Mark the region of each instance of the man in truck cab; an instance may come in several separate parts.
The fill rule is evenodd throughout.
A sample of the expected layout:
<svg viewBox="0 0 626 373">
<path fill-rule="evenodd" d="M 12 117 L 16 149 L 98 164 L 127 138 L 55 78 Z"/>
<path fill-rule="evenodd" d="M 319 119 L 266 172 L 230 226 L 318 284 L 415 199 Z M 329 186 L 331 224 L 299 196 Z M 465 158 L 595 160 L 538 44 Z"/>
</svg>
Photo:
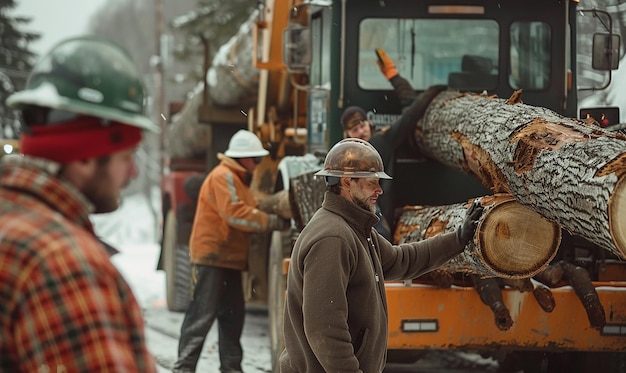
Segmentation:
<svg viewBox="0 0 626 373">
<path fill-rule="evenodd" d="M 256 166 L 269 153 L 255 134 L 246 130 L 240 130 L 231 137 L 227 151 L 217 154 L 220 163 L 207 175 L 200 188 L 195 216 L 189 244 L 192 270 L 192 299 L 183 321 L 178 350 L 178 359 L 173 368 L 173 372 L 194 372 L 206 337 L 213 323 L 217 319 L 219 331 L 220 372 L 242 372 L 241 364 L 243 353 L 240 341 L 244 324 L 245 308 L 242 281 L 242 272 L 248 269 L 249 234 L 286 229 L 290 222 L 277 215 L 261 211 L 249 185 Z"/>
<path fill-rule="evenodd" d="M 284 320 L 284 334 L 285 348 L 280 357 L 281 373 L 312 372 L 382 372 L 386 361 L 388 333 L 387 306 L 383 281 L 413 279 L 436 268 L 463 251 L 466 245 L 473 237 L 483 207 L 475 204 L 467 211 L 465 220 L 457 230 L 417 242 L 393 245 L 372 228 L 379 218 L 374 214 L 377 198 L 383 192 L 378 180 L 391 178 L 385 172 L 380 155 L 372 145 L 360 139 L 346 138 L 334 145 L 326 156 L 323 169 L 315 174 L 325 178 L 327 188 L 322 206 L 314 215 L 297 238 L 292 252 L 288 275 Z"/>
<path fill-rule="evenodd" d="M 394 131 L 397 125 L 384 128 L 377 132 L 374 124 L 367 117 L 365 110 L 358 106 L 350 106 L 344 110 L 340 120 L 344 130 L 344 137 L 359 138 L 366 141 L 370 141 L 373 136 L 386 132 L 390 130 Z M 377 64 L 381 72 L 387 79 L 393 87 L 394 91 L 400 102 L 403 109 L 409 106 L 414 102 L 417 95 L 410 82 L 400 75 L 395 65 L 391 59 L 383 49 L 379 48 L 375 50 L 377 57 Z"/>
<path fill-rule="evenodd" d="M 352 106 L 345 109 L 340 119 L 344 130 L 344 138 L 358 138 L 370 142 L 380 154 L 385 168 L 392 176 L 394 166 L 396 151 L 406 141 L 412 141 L 416 124 L 423 115 L 433 98 L 448 87 L 444 85 L 438 85 L 430 87 L 425 91 L 418 95 L 411 85 L 409 81 L 400 75 L 394 63 L 383 49 L 379 48 L 375 50 L 377 57 L 377 64 L 381 72 L 389 80 L 403 108 L 401 117 L 389 126 L 375 132 L 375 126 L 367 117 L 365 110 L 358 106 Z M 392 183 L 388 180 L 384 180 L 380 182 L 385 193 L 379 197 L 379 208 L 382 218 L 375 228 L 387 239 L 391 239 L 390 226 L 395 220 L 392 201 Z"/>
</svg>

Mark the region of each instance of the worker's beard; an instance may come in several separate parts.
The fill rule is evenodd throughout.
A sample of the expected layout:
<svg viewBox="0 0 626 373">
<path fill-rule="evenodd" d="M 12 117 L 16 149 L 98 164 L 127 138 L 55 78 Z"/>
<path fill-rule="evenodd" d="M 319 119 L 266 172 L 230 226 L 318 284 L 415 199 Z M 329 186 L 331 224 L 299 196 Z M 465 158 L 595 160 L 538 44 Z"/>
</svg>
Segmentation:
<svg viewBox="0 0 626 373">
<path fill-rule="evenodd" d="M 374 203 L 374 205 L 369 203 L 369 197 L 365 197 L 353 196 L 353 202 L 358 206 L 362 208 L 367 211 L 374 213 L 376 212 L 376 207 Z"/>
<path fill-rule="evenodd" d="M 119 189 L 114 186 L 108 167 L 109 159 L 108 157 L 102 157 L 97 160 L 97 169 L 93 176 L 88 180 L 85 183 L 81 190 L 85 196 L 93 205 L 94 209 L 93 213 L 107 213 L 115 211 L 120 206 L 121 200 Z"/>
</svg>

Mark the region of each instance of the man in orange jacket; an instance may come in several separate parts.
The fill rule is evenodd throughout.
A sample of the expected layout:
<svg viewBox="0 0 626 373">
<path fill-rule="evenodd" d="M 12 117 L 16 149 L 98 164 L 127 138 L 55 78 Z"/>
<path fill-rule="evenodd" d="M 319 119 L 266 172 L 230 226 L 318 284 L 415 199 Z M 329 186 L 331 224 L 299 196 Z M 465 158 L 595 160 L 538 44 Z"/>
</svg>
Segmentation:
<svg viewBox="0 0 626 373">
<path fill-rule="evenodd" d="M 240 130 L 231 137 L 227 151 L 218 154 L 219 164 L 206 177 L 200 189 L 196 213 L 190 239 L 190 251 L 192 270 L 193 298 L 183 321 L 178 351 L 178 359 L 173 368 L 173 372 L 194 372 L 207 334 L 216 318 L 218 322 L 219 339 L 220 372 L 241 372 L 242 348 L 240 343 L 245 313 L 241 273 L 248 269 L 249 233 L 284 229 L 289 222 L 277 215 L 266 213 L 260 210 L 249 186 L 249 181 L 257 165 L 269 152 L 264 148 L 256 135 L 246 130 Z"/>
</svg>

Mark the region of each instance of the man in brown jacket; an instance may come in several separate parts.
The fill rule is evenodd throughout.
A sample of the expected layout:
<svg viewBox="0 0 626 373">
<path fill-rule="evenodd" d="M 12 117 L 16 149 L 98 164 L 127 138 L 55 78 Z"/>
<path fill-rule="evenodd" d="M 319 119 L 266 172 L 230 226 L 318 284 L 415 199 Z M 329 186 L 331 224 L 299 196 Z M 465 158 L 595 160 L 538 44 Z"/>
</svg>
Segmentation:
<svg viewBox="0 0 626 373">
<path fill-rule="evenodd" d="M 372 227 L 379 219 L 374 213 L 377 197 L 383 193 L 378 180 L 391 178 L 384 172 L 382 160 L 375 148 L 367 142 L 360 139 L 348 138 L 337 143 L 327 154 L 323 170 L 315 174 L 326 178 L 327 191 L 322 205 L 299 235 L 293 250 L 288 274 L 284 324 L 285 349 L 280 358 L 281 373 L 308 372 L 381 373 L 386 362 L 388 323 L 384 281 L 412 279 L 436 268 L 463 251 L 468 241 L 473 237 L 482 208 L 476 205 L 467 212 L 466 219 L 456 232 L 445 233 L 423 241 L 393 246 Z"/>
<path fill-rule="evenodd" d="M 248 183 L 258 163 L 269 153 L 254 133 L 241 129 L 231 137 L 226 153 L 218 153 L 219 164 L 206 177 L 200 189 L 190 241 L 190 254 L 192 266 L 193 298 L 183 321 L 178 351 L 179 357 L 173 368 L 173 372 L 194 372 L 207 334 L 216 318 L 218 322 L 220 367 L 220 372 L 241 372 L 242 348 L 240 342 L 245 312 L 241 274 L 248 266 L 249 233 L 284 229 L 287 222 L 277 215 L 260 211 Z"/>
</svg>

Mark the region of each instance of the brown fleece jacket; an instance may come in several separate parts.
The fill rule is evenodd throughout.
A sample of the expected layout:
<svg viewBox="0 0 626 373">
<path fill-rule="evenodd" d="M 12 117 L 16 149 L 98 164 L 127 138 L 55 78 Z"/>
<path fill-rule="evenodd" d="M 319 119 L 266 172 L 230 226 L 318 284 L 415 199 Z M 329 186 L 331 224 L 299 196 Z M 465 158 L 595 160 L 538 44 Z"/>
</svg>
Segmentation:
<svg viewBox="0 0 626 373">
<path fill-rule="evenodd" d="M 293 249 L 287 282 L 287 294 L 284 318 L 285 349 L 280 357 L 281 373 L 304 372 L 355 372 L 378 373 L 383 370 L 386 358 L 388 325 L 386 299 L 383 281 L 411 279 L 436 268 L 463 250 L 454 233 L 443 234 L 423 241 L 393 246 L 372 228 L 378 219 L 374 214 L 331 192 L 326 192 L 323 204 L 300 234 Z"/>
</svg>

